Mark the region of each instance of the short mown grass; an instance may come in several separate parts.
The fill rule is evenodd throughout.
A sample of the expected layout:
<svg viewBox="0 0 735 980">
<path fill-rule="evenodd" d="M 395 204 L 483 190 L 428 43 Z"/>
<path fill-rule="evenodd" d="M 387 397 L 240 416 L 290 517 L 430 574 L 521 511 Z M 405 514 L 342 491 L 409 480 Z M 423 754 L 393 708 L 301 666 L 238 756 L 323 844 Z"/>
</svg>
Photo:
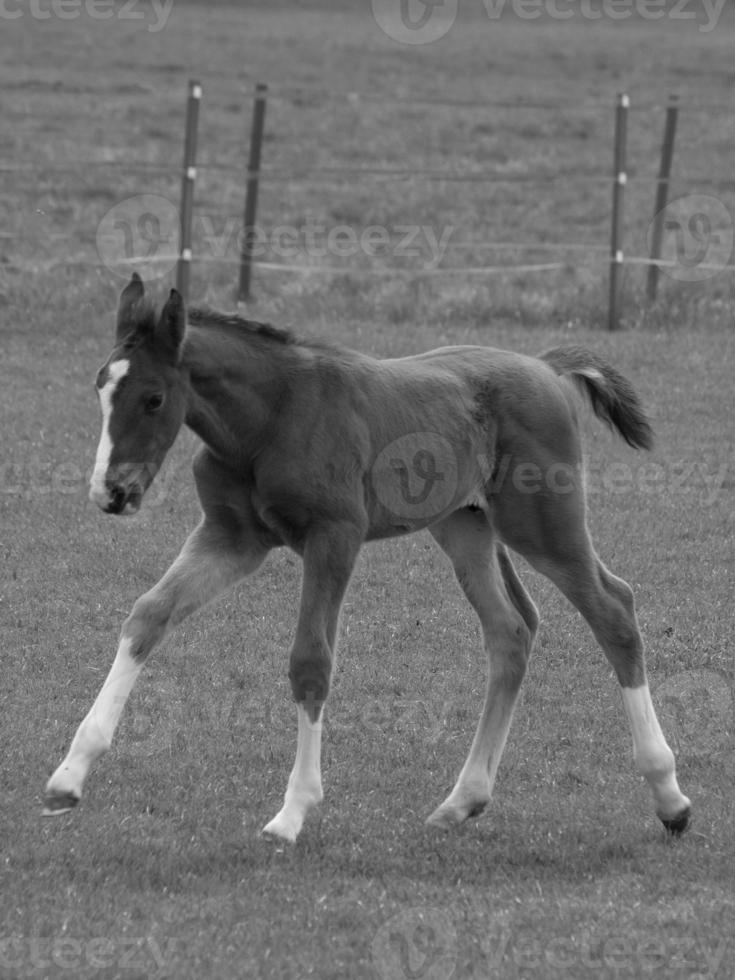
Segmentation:
<svg viewBox="0 0 735 980">
<path fill-rule="evenodd" d="M 300 587 L 300 562 L 286 551 L 273 554 L 261 572 L 186 623 L 154 653 L 130 702 L 115 745 L 90 776 L 83 802 L 70 817 L 40 820 L 41 791 L 106 674 L 122 620 L 136 597 L 158 579 L 199 517 L 189 467 L 196 440 L 183 433 L 139 517 L 119 521 L 96 514 L 85 495 L 100 425 L 91 382 L 111 343 L 112 314 L 122 279 L 89 264 L 55 265 L 65 254 L 92 258 L 98 220 L 118 199 L 152 190 L 134 175 L 102 176 L 91 169 L 82 181 L 28 173 L 8 178 L 1 195 L 6 225 L 18 238 L 3 241 L 0 280 L 2 463 L 0 552 L 2 806 L 0 810 L 0 976 L 20 980 L 45 977 L 300 978 L 548 978 L 729 977 L 734 964 L 732 571 L 733 567 L 732 286 L 726 275 L 692 286 L 663 278 L 660 304 L 647 308 L 638 271 L 626 275 L 625 331 L 605 333 L 605 269 L 577 262 L 559 278 L 433 279 L 258 277 L 251 313 L 378 355 L 403 355 L 447 343 L 485 343 L 532 353 L 565 341 L 592 346 L 632 379 L 652 417 L 658 442 L 652 455 L 635 455 L 583 411 L 592 534 L 602 558 L 635 588 L 654 694 L 695 814 L 691 833 L 667 841 L 632 762 L 630 740 L 613 674 L 582 620 L 546 582 L 523 565 L 520 570 L 543 615 L 537 646 L 489 809 L 452 835 L 429 833 L 422 821 L 450 789 L 469 747 L 483 696 L 485 668 L 478 627 L 442 557 L 425 534 L 364 549 L 346 602 L 324 747 L 325 802 L 293 848 L 269 845 L 257 833 L 278 807 L 293 758 L 295 727 L 286 670 Z M 177 5 L 169 26 L 153 39 L 126 22 L 12 22 L 2 28 L 3 79 L 17 94 L 1 156 L 63 161 L 95 156 L 100 145 L 178 161 L 183 80 L 197 68 L 205 83 L 203 154 L 224 159 L 244 129 L 246 100 L 234 90 L 255 77 L 294 86 L 350 88 L 417 97 L 545 94 L 607 96 L 614 87 L 654 88 L 658 98 L 685 77 L 689 93 L 721 100 L 733 93 L 726 23 L 709 39 L 671 25 L 552 24 L 463 24 L 430 50 L 408 51 L 373 33 L 362 6 L 335 11 L 256 7 L 244 18 L 237 5 Z M 349 129 L 302 95 L 273 106 L 269 152 L 275 164 L 313 159 L 453 165 L 504 153 L 518 160 L 608 167 L 610 112 L 588 118 L 443 115 L 373 106 Z M 349 187 L 292 183 L 264 195 L 264 216 L 291 224 L 310 213 L 329 223 L 455 223 L 464 237 L 506 239 L 513 233 L 520 203 L 494 191 L 492 208 L 479 186 L 404 190 L 385 183 Z M 517 234 L 548 241 L 564 237 L 566 221 L 590 222 L 598 204 L 556 184 L 526 206 Z M 213 263 L 194 269 L 194 295 L 231 307 L 234 268 Z M 208 192 L 239 213 L 241 180 L 211 177 Z M 590 237 L 604 242 L 608 218 L 606 189 Z M 712 140 L 705 165 L 721 173 L 728 159 Z M 643 204 L 631 210 L 631 236 L 645 227 Z M 491 232 L 471 216 L 485 208 L 494 215 Z M 691 114 L 699 139 L 707 120 Z"/>
</svg>

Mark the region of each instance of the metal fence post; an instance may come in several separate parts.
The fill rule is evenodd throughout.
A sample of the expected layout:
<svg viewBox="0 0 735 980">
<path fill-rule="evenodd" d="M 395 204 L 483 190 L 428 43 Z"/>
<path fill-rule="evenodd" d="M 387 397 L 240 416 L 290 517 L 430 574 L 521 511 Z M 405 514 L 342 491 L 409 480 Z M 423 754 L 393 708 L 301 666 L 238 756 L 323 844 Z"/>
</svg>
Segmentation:
<svg viewBox="0 0 735 980">
<path fill-rule="evenodd" d="M 648 269 L 647 284 L 647 298 L 651 302 L 656 300 L 659 271 L 659 267 L 654 263 L 661 258 L 661 253 L 663 234 L 664 212 L 668 199 L 668 193 L 678 113 L 678 99 L 676 95 L 671 95 L 666 113 L 664 132 L 652 228 L 650 254 L 651 264 Z"/>
<path fill-rule="evenodd" d="M 619 94 L 617 100 L 615 123 L 614 170 L 610 266 L 610 279 L 608 329 L 613 330 L 618 329 L 622 270 L 624 258 L 622 248 L 624 188 L 627 182 L 626 160 L 627 119 L 630 102 L 628 94 Z"/>
<path fill-rule="evenodd" d="M 194 184 L 196 176 L 196 153 L 199 109 L 202 93 L 202 87 L 198 81 L 190 80 L 187 108 L 180 214 L 180 233 L 179 256 L 176 275 L 176 285 L 184 300 L 188 301 L 192 252 L 192 225 Z"/>
<path fill-rule="evenodd" d="M 238 301 L 247 301 L 250 296 L 250 287 L 257 206 L 261 152 L 265 119 L 267 84 L 257 83 L 252 116 L 243 223 L 243 229 L 238 296 Z"/>
</svg>

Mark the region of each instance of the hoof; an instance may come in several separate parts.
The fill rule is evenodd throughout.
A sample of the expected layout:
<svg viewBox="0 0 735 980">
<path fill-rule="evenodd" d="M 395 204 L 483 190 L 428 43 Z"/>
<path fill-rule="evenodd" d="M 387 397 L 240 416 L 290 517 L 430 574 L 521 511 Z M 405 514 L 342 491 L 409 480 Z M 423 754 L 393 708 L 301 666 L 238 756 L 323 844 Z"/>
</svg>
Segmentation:
<svg viewBox="0 0 735 980">
<path fill-rule="evenodd" d="M 689 825 L 691 817 L 691 807 L 687 807 L 674 817 L 669 819 L 661 817 L 660 818 L 668 834 L 672 836 L 678 837 L 686 831 Z"/>
<path fill-rule="evenodd" d="M 270 831 L 267 828 L 263 828 L 258 836 L 263 840 L 275 846 L 286 845 L 294 846 L 296 842 L 296 836 L 285 836 L 281 834 Z"/>
<path fill-rule="evenodd" d="M 285 819 L 280 813 L 264 827 L 260 833 L 260 837 L 273 843 L 277 844 L 282 843 L 291 844 L 295 844 L 299 832 L 301 828 L 296 822 Z"/>
<path fill-rule="evenodd" d="M 446 801 L 437 808 L 426 820 L 427 825 L 438 829 L 449 830 L 461 825 L 469 818 L 478 816 L 485 810 L 488 801 L 481 801 L 473 803 L 468 806 L 460 806 Z"/>
<path fill-rule="evenodd" d="M 448 831 L 457 826 L 461 821 L 454 810 L 442 805 L 434 810 L 425 821 L 425 825 L 431 828 Z"/>
<path fill-rule="evenodd" d="M 425 820 L 425 826 L 437 830 L 449 831 L 451 829 L 456 826 L 456 823 L 445 815 L 434 812 Z"/>
<path fill-rule="evenodd" d="M 79 803 L 80 797 L 74 795 L 70 793 L 58 796 L 47 796 L 44 801 L 44 807 L 42 812 L 42 816 L 47 817 L 57 816 L 69 812 Z"/>
</svg>

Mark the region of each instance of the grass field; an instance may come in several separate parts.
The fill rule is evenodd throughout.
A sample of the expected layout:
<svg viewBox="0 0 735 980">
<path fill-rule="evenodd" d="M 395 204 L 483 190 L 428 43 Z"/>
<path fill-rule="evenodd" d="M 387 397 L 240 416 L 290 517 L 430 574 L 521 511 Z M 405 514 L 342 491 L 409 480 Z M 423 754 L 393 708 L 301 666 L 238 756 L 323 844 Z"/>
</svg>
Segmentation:
<svg viewBox="0 0 735 980">
<path fill-rule="evenodd" d="M 626 267 L 623 332 L 604 332 L 610 184 L 581 177 L 610 174 L 614 92 L 632 96 L 625 251 L 644 256 L 665 99 L 672 90 L 683 97 L 672 195 L 710 195 L 735 214 L 728 166 L 735 132 L 732 12 L 706 33 L 700 20 L 522 19 L 510 10 L 500 21 L 463 7 L 446 36 L 428 45 L 399 45 L 378 28 L 367 3 L 176 4 L 159 31 L 150 5 L 127 6 L 145 19 L 99 19 L 80 3 L 76 18 L 24 15 L 0 24 L 3 131 L 0 137 L 0 409 L 3 423 L 0 546 L 2 805 L 0 812 L 0 978 L 284 978 L 426 980 L 503 978 L 728 978 L 735 969 L 735 904 L 732 614 L 735 462 L 732 433 L 733 276 L 725 271 L 697 284 L 663 275 L 658 305 L 646 307 L 641 268 Z M 379 355 L 399 355 L 449 343 L 485 343 L 532 352 L 566 341 L 593 346 L 633 380 L 654 420 L 657 448 L 644 459 L 586 420 L 592 532 L 603 559 L 635 587 L 654 695 L 696 818 L 684 839 L 667 842 L 636 774 L 615 679 L 583 622 L 543 579 L 520 568 L 542 614 L 542 627 L 490 808 L 481 818 L 449 836 L 426 832 L 422 821 L 451 787 L 471 741 L 485 685 L 479 629 L 437 550 L 424 535 L 365 549 L 345 605 L 340 652 L 325 730 L 325 802 L 292 849 L 269 845 L 257 833 L 279 807 L 296 741 L 286 666 L 301 581 L 297 558 L 275 553 L 258 576 L 189 621 L 154 654 L 131 701 L 115 745 L 90 776 L 82 805 L 71 817 L 40 821 L 41 791 L 108 670 L 120 624 L 135 598 L 157 580 L 198 518 L 188 466 L 196 440 L 184 433 L 140 514 L 132 520 L 104 519 L 86 499 L 99 422 L 91 381 L 107 350 L 123 265 L 105 266 L 97 229 L 110 210 L 145 193 L 177 199 L 186 79 L 203 81 L 195 252 L 192 297 L 232 307 L 251 83 L 270 83 L 264 165 L 291 175 L 263 184 L 260 212 L 273 259 L 283 260 L 274 226 L 298 230 L 297 264 L 349 264 L 345 276 L 256 271 L 250 314 Z M 576 243 L 560 271 L 420 277 L 446 229 L 450 240 L 443 266 L 546 262 L 558 249 L 500 255 L 482 247 L 486 242 Z M 310 253 L 304 228 L 351 229 L 358 238 L 372 225 L 388 236 L 378 254 Z M 409 175 L 415 169 L 555 175 L 546 182 L 426 181 Z M 329 176 L 339 166 L 406 168 L 401 179 Z M 419 228 L 420 253 L 408 256 L 395 245 L 405 225 Z M 485 100 L 545 104 L 545 109 L 466 105 Z M 114 165 L 116 161 L 168 165 L 168 174 Z"/>
</svg>

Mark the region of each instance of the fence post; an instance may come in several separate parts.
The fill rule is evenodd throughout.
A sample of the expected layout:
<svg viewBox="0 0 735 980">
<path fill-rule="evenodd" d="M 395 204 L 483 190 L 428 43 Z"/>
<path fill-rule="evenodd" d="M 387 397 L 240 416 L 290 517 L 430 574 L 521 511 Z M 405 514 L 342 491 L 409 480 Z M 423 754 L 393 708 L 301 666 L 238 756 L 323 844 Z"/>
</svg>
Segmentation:
<svg viewBox="0 0 735 980">
<path fill-rule="evenodd" d="M 238 300 L 243 302 L 249 300 L 252 264 L 260 164 L 266 105 L 267 84 L 257 83 L 252 115 L 243 223 L 243 235 L 241 253 Z"/>
<path fill-rule="evenodd" d="M 615 123 L 614 167 L 614 178 L 612 204 L 612 216 L 608 329 L 613 330 L 618 329 L 622 271 L 624 258 L 622 248 L 623 210 L 624 188 L 627 182 L 626 161 L 627 120 L 630 103 L 628 94 L 619 94 L 617 99 Z"/>
<path fill-rule="evenodd" d="M 659 271 L 658 265 L 653 264 L 661 258 L 664 217 L 663 213 L 667 204 L 671 169 L 678 114 L 678 97 L 671 94 L 666 112 L 664 132 L 652 227 L 650 254 L 652 262 L 648 269 L 647 284 L 647 299 L 652 302 L 656 300 Z"/>
<path fill-rule="evenodd" d="M 196 156 L 199 109 L 202 93 L 202 86 L 198 81 L 190 80 L 188 91 L 184 156 L 182 178 L 180 217 L 180 233 L 179 256 L 176 275 L 176 286 L 186 302 L 188 298 L 192 252 L 192 225 L 194 184 L 196 177 Z"/>
</svg>

